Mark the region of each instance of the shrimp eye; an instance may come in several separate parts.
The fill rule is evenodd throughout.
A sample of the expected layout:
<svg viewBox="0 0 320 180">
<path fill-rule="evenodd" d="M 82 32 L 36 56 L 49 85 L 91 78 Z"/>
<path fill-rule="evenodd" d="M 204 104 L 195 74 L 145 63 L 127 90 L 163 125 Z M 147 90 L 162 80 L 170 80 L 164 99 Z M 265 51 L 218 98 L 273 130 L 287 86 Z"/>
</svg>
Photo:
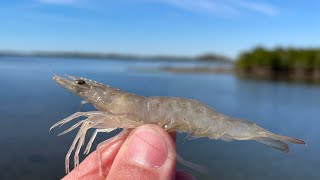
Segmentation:
<svg viewBox="0 0 320 180">
<path fill-rule="evenodd" d="M 76 83 L 80 85 L 87 83 L 83 80 L 76 80 Z"/>
</svg>

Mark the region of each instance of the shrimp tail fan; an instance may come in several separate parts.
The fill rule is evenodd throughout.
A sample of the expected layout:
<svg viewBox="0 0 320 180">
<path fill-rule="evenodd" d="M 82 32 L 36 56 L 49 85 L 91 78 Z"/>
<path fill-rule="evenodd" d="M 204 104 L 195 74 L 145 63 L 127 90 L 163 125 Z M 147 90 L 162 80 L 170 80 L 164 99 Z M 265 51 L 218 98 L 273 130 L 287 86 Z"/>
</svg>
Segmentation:
<svg viewBox="0 0 320 180">
<path fill-rule="evenodd" d="M 288 142 L 296 144 L 305 144 L 305 142 L 303 141 L 298 139 L 285 136 L 282 136 L 274 134 L 270 134 L 266 137 L 261 137 L 254 139 L 257 141 L 265 145 L 281 151 L 286 153 L 289 152 L 289 147 L 287 143 L 285 142 Z"/>
</svg>

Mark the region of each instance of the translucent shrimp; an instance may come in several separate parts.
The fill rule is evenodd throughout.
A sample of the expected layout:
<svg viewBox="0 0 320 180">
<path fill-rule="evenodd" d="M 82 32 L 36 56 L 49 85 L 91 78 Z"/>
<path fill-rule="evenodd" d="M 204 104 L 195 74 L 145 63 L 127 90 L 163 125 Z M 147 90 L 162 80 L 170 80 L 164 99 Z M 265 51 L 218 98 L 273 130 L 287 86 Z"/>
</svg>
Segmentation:
<svg viewBox="0 0 320 180">
<path fill-rule="evenodd" d="M 226 141 L 237 140 L 255 140 L 266 145 L 284 152 L 288 152 L 289 148 L 287 142 L 298 144 L 305 144 L 303 141 L 290 137 L 278 135 L 270 132 L 249 121 L 231 118 L 217 112 L 211 108 L 195 100 L 175 97 L 144 97 L 122 91 L 92 80 L 68 75 L 64 78 L 56 75 L 52 79 L 61 86 L 71 92 L 81 97 L 86 101 L 94 106 L 99 111 L 83 112 L 78 112 L 54 124 L 50 129 L 62 125 L 79 117 L 86 117 L 86 119 L 80 121 L 68 129 L 61 133 L 61 135 L 69 132 L 80 126 L 80 128 L 65 158 L 66 173 L 69 173 L 69 159 L 73 150 L 75 150 L 74 161 L 75 168 L 79 163 L 79 152 L 85 141 L 85 136 L 88 129 L 92 128 L 96 129 L 89 141 L 84 152 L 87 154 L 90 152 L 91 146 L 98 132 L 110 132 L 118 128 L 128 129 L 137 127 L 143 124 L 156 124 L 162 127 L 169 132 L 172 131 L 187 133 L 195 137 L 207 137 L 211 139 L 221 139 Z"/>
</svg>

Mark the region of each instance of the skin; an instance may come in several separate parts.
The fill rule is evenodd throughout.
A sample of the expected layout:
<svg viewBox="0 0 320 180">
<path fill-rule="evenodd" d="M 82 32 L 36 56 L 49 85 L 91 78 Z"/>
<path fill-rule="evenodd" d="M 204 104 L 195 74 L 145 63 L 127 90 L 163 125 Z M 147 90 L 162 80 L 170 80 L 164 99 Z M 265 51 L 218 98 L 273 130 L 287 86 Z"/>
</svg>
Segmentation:
<svg viewBox="0 0 320 180">
<path fill-rule="evenodd" d="M 122 132 L 116 136 L 103 142 L 103 145 L 99 153 L 101 153 L 101 157 L 103 176 L 99 175 L 99 165 L 97 162 L 97 153 L 96 151 L 92 153 L 76 168 L 63 178 L 64 180 L 79 179 L 117 179 L 121 180 L 132 179 L 187 179 L 194 179 L 191 175 L 181 171 L 176 171 L 176 153 L 174 140 L 175 138 L 175 134 L 169 134 L 160 127 L 155 125 L 148 124 L 139 127 L 131 131 L 126 131 Z M 140 137 L 149 137 L 146 141 Z"/>
</svg>

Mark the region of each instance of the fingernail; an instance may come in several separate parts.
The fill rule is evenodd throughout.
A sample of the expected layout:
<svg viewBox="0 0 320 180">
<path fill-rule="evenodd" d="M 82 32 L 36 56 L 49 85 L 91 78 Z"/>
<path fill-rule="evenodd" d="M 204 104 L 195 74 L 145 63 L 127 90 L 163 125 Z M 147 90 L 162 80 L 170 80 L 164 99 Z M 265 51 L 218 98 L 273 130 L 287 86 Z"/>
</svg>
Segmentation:
<svg viewBox="0 0 320 180">
<path fill-rule="evenodd" d="M 126 155 L 128 160 L 134 163 L 144 166 L 148 168 L 158 168 L 162 166 L 166 160 L 168 155 L 168 152 L 166 143 L 160 134 L 155 130 L 151 128 L 147 129 L 138 129 L 131 134 L 127 148 Z"/>
</svg>

